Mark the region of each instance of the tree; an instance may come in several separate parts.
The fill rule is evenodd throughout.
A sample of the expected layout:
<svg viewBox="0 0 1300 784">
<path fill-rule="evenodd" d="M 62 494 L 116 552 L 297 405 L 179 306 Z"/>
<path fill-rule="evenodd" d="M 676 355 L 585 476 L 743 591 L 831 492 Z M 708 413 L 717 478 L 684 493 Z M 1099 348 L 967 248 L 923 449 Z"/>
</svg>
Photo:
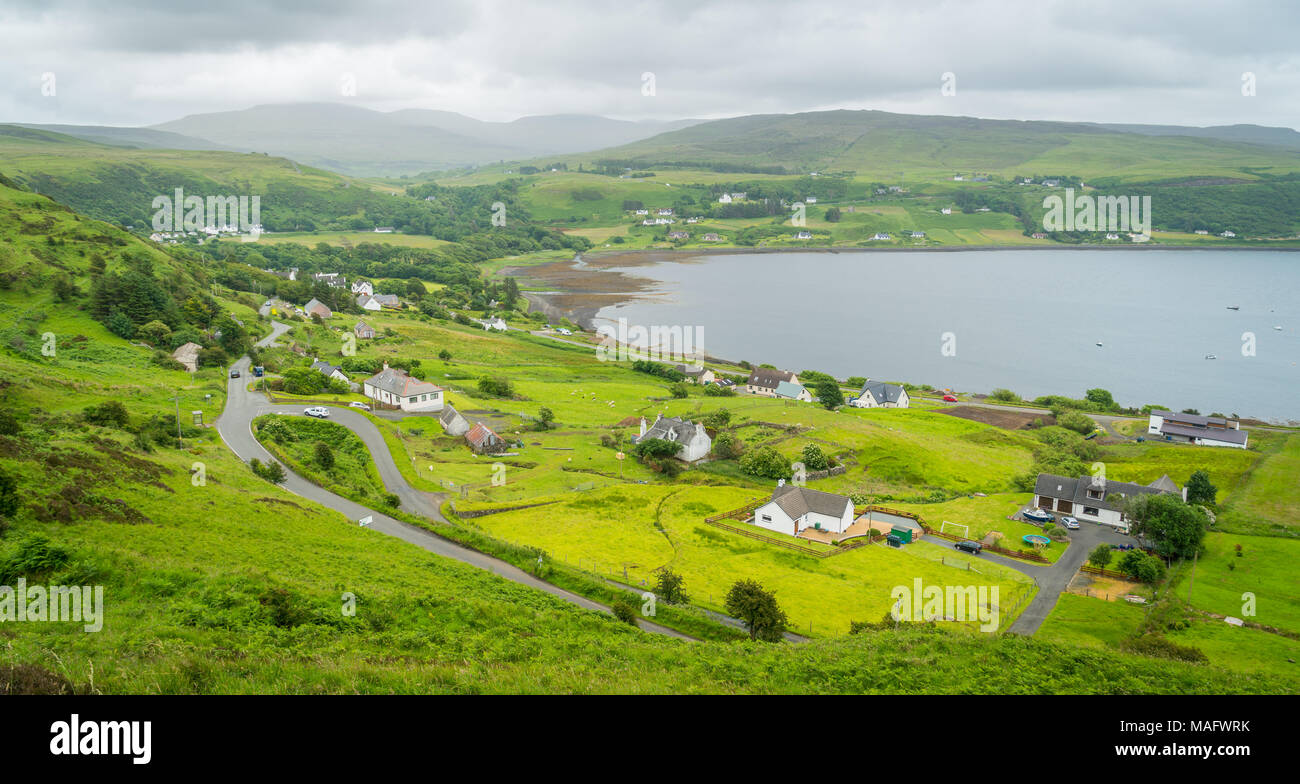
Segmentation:
<svg viewBox="0 0 1300 784">
<path fill-rule="evenodd" d="M 1095 422 L 1089 417 L 1081 412 L 1073 410 L 1063 411 L 1057 418 L 1057 424 L 1068 429 L 1083 434 L 1091 433 L 1096 427 Z"/>
<path fill-rule="evenodd" d="M 840 207 L 830 207 L 825 211 L 824 218 L 827 222 L 839 222 L 842 218 Z"/>
<path fill-rule="evenodd" d="M 656 438 L 648 438 L 641 441 L 632 448 L 632 452 L 644 461 L 659 461 L 674 457 L 681 449 L 681 445 L 675 442 Z"/>
<path fill-rule="evenodd" d="M 774 593 L 767 591 L 755 580 L 740 580 L 733 584 L 728 593 L 725 602 L 726 611 L 743 622 L 750 633 L 751 639 L 769 642 L 779 642 L 782 638 L 788 622 L 787 616 L 777 604 Z"/>
<path fill-rule="evenodd" d="M 438 355 L 441 360 L 446 361 L 450 361 L 452 358 L 452 354 L 446 348 L 440 350 Z"/>
<path fill-rule="evenodd" d="M 329 471 L 335 464 L 335 460 L 333 452 L 329 445 L 323 441 L 317 441 L 314 446 L 314 458 L 317 465 L 324 470 Z"/>
<path fill-rule="evenodd" d="M 846 384 L 850 387 L 861 389 L 867 382 L 867 378 L 859 376 L 851 376 L 846 379 Z"/>
<path fill-rule="evenodd" d="M 1109 391 L 1101 388 L 1088 389 L 1085 393 L 1085 398 L 1098 406 L 1100 410 L 1112 410 L 1117 407 L 1112 395 Z"/>
<path fill-rule="evenodd" d="M 619 621 L 632 626 L 637 626 L 637 620 L 638 612 L 635 606 L 626 599 L 621 598 L 612 603 L 611 608 L 612 613 Z"/>
<path fill-rule="evenodd" d="M 1088 558 L 1088 562 L 1100 569 L 1104 569 L 1112 562 L 1114 551 L 1108 544 L 1102 543 L 1092 550 Z"/>
<path fill-rule="evenodd" d="M 513 397 L 514 393 L 513 385 L 507 378 L 501 377 L 484 377 L 479 379 L 477 386 L 481 393 L 497 397 L 507 398 Z"/>
<path fill-rule="evenodd" d="M 552 410 L 544 406 L 539 409 L 537 428 L 539 430 L 545 431 L 550 429 L 554 420 L 554 414 Z"/>
<path fill-rule="evenodd" d="M 755 476 L 773 479 L 789 479 L 791 475 L 790 462 L 772 447 L 768 446 L 762 446 L 748 452 L 740 458 L 740 467 L 743 472 Z"/>
<path fill-rule="evenodd" d="M 125 428 L 129 421 L 129 415 L 127 410 L 121 402 L 116 400 L 109 400 L 97 405 L 87 407 L 83 412 L 83 418 L 90 424 L 121 429 Z"/>
<path fill-rule="evenodd" d="M 661 567 L 657 572 L 657 577 L 654 592 L 659 599 L 670 604 L 684 604 L 689 602 L 689 598 L 684 589 L 684 578 L 667 567 Z"/>
<path fill-rule="evenodd" d="M 1216 503 L 1217 489 L 1210 479 L 1208 472 L 1202 469 L 1198 469 L 1190 477 L 1186 485 L 1187 491 L 1187 503 L 1192 504 L 1203 504 L 1211 507 Z"/>
<path fill-rule="evenodd" d="M 743 450 L 743 442 L 732 433 L 723 431 L 713 441 L 713 451 L 716 456 L 723 459 L 731 459 L 737 457 Z"/>
<path fill-rule="evenodd" d="M 727 427 L 730 423 L 731 419 L 731 412 L 725 408 L 719 408 L 705 415 L 702 419 L 707 428 L 719 429 Z"/>
<path fill-rule="evenodd" d="M 1120 570 L 1141 582 L 1154 583 L 1163 578 L 1165 571 L 1164 563 L 1158 558 L 1150 555 L 1140 550 L 1132 550 L 1126 552 L 1118 564 Z"/>
<path fill-rule="evenodd" d="M 813 443 L 809 443 L 804 446 L 802 453 L 802 460 L 808 470 L 821 471 L 829 468 L 829 460 L 819 445 Z"/>
<path fill-rule="evenodd" d="M 815 389 L 817 394 L 818 401 L 828 410 L 832 410 L 844 404 L 844 397 L 838 383 L 834 379 L 824 378 L 817 381 Z"/>
<path fill-rule="evenodd" d="M 672 397 L 676 399 L 683 399 L 689 396 L 689 390 L 685 383 L 677 383 L 670 385 L 669 390 Z"/>
<path fill-rule="evenodd" d="M 408 280 L 405 290 L 408 297 L 417 300 L 423 297 L 428 293 L 423 282 L 417 279 L 413 278 Z"/>
<path fill-rule="evenodd" d="M 1132 521 L 1131 530 L 1133 534 L 1152 542 L 1157 553 L 1166 558 L 1191 558 L 1201 547 L 1208 525 L 1208 519 L 1200 508 L 1186 504 L 1177 495 L 1162 493 L 1130 497 L 1125 504 L 1125 513 Z"/>
</svg>

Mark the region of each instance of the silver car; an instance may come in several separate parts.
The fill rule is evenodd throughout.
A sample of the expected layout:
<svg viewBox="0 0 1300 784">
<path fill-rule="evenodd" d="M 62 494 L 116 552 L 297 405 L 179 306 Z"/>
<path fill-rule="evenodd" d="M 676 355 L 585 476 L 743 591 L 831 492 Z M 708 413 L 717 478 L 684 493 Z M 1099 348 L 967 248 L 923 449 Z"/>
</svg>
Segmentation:
<svg viewBox="0 0 1300 784">
<path fill-rule="evenodd" d="M 307 407 L 303 412 L 305 416 L 320 418 L 329 418 L 329 412 L 328 408 L 321 406 Z"/>
</svg>

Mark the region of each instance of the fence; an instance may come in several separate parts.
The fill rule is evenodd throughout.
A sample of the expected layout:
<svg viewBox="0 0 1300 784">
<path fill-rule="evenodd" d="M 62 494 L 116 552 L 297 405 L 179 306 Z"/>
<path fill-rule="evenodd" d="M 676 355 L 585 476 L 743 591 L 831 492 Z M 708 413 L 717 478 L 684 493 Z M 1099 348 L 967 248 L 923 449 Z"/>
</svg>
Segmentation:
<svg viewBox="0 0 1300 784">
<path fill-rule="evenodd" d="M 1087 563 L 1080 566 L 1080 571 L 1105 577 L 1120 579 L 1128 581 L 1133 581 L 1136 579 L 1125 573 L 1113 570 L 1100 568 Z"/>
<path fill-rule="evenodd" d="M 1013 550 L 995 545 L 983 545 L 982 550 L 989 552 L 1036 563 L 1049 564 L 1053 563 L 1049 559 L 1036 552 Z M 925 534 L 934 536 L 952 541 L 967 541 L 966 537 L 939 531 L 931 528 L 923 522 L 921 522 Z"/>
</svg>

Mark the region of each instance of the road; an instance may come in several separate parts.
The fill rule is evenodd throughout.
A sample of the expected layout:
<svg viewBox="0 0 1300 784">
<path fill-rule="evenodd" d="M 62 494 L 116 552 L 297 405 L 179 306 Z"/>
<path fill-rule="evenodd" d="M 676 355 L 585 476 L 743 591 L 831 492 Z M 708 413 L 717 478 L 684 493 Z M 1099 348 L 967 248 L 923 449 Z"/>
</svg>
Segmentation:
<svg viewBox="0 0 1300 784">
<path fill-rule="evenodd" d="M 516 583 L 540 590 L 583 608 L 608 613 L 608 607 L 548 583 L 509 563 L 442 538 L 426 530 L 393 518 L 325 490 L 285 468 L 286 478 L 282 485 L 286 490 L 339 512 L 353 522 L 370 515 L 370 529 L 395 537 L 433 553 L 465 563 Z M 302 406 L 271 404 L 262 394 L 246 390 L 249 357 L 244 356 L 230 368 L 240 371 L 241 378 L 228 379 L 228 394 L 225 409 L 216 422 L 219 434 L 228 447 L 245 462 L 255 458 L 268 462 L 274 458 L 257 442 L 251 431 L 252 419 L 267 413 L 301 415 Z M 447 523 L 431 495 L 409 485 L 401 475 L 378 429 L 365 417 L 344 407 L 330 407 L 332 421 L 347 427 L 359 436 L 368 448 L 386 488 L 399 496 L 403 510 L 442 523 Z M 641 619 L 638 626 L 646 631 L 683 639 L 694 639 L 675 630 Z M 263 341 L 273 340 L 274 333 Z"/>
</svg>

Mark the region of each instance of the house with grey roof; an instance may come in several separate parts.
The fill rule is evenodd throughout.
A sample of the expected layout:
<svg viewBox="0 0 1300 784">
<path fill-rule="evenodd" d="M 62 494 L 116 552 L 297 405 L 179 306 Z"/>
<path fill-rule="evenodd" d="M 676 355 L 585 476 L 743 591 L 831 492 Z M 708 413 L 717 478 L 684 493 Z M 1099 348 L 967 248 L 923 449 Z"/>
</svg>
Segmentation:
<svg viewBox="0 0 1300 784">
<path fill-rule="evenodd" d="M 711 438 L 707 433 L 702 422 L 693 423 L 689 420 L 684 420 L 678 417 L 666 418 L 661 413 L 649 428 L 643 416 L 640 421 L 640 434 L 634 439 L 634 443 L 640 443 L 649 439 L 659 439 L 680 444 L 679 450 L 675 457 L 689 463 L 707 456 L 711 449 Z"/>
<path fill-rule="evenodd" d="M 379 303 L 382 308 L 395 309 L 399 309 L 402 307 L 399 296 L 392 294 L 381 294 L 377 293 L 373 295 L 373 299 Z"/>
<path fill-rule="evenodd" d="M 1147 485 L 1110 480 L 1086 475 L 1076 478 L 1065 477 L 1051 474 L 1039 474 L 1035 483 L 1034 500 L 1039 509 L 1127 530 L 1129 521 L 1124 512 L 1124 504 L 1128 498 L 1166 493 L 1179 495 L 1186 500 L 1186 488 L 1181 489 L 1166 475 Z"/>
<path fill-rule="evenodd" d="M 910 399 L 906 390 L 900 385 L 868 380 L 864 385 L 858 396 L 849 401 L 849 405 L 861 408 L 908 408 L 910 404 Z"/>
<path fill-rule="evenodd" d="M 318 371 L 328 379 L 335 380 L 339 380 L 345 383 L 350 383 L 349 377 L 342 371 L 340 367 L 335 366 L 328 362 L 317 359 L 311 365 L 312 369 Z"/>
<path fill-rule="evenodd" d="M 392 368 L 385 362 L 381 371 L 363 382 L 363 393 L 372 400 L 377 408 L 399 409 L 404 411 L 425 412 L 437 412 L 442 410 L 444 405 L 443 389 L 437 385 L 413 378 L 400 368 Z"/>
<path fill-rule="evenodd" d="M 770 397 L 775 397 L 778 385 L 782 382 L 789 382 L 793 384 L 801 384 L 795 373 L 774 368 L 760 367 L 752 369 L 746 384 L 746 392 L 753 394 Z"/>
<path fill-rule="evenodd" d="M 804 487 L 787 484 L 783 478 L 774 491 L 769 501 L 755 510 L 752 524 L 774 531 L 791 535 L 796 535 L 808 528 L 842 534 L 854 521 L 854 508 L 851 498 Z"/>
<path fill-rule="evenodd" d="M 1161 410 L 1152 410 L 1149 416 L 1148 434 L 1162 437 L 1168 441 L 1190 443 L 1198 445 L 1228 447 L 1246 449 L 1248 445 L 1248 432 L 1240 429 L 1240 420 L 1209 416 L 1211 417 Z"/>
<path fill-rule="evenodd" d="M 713 371 L 699 364 L 675 364 L 675 369 L 683 374 L 687 381 L 705 385 L 715 382 L 716 376 Z"/>
<path fill-rule="evenodd" d="M 309 318 L 314 315 L 318 315 L 323 319 L 327 319 L 333 316 L 332 310 L 322 302 L 316 298 L 312 298 L 303 306 L 303 311 Z"/>
<path fill-rule="evenodd" d="M 774 396 L 779 399 L 792 400 L 802 402 L 811 402 L 813 398 L 810 392 L 803 385 L 787 381 L 780 381 L 774 391 Z"/>
</svg>

